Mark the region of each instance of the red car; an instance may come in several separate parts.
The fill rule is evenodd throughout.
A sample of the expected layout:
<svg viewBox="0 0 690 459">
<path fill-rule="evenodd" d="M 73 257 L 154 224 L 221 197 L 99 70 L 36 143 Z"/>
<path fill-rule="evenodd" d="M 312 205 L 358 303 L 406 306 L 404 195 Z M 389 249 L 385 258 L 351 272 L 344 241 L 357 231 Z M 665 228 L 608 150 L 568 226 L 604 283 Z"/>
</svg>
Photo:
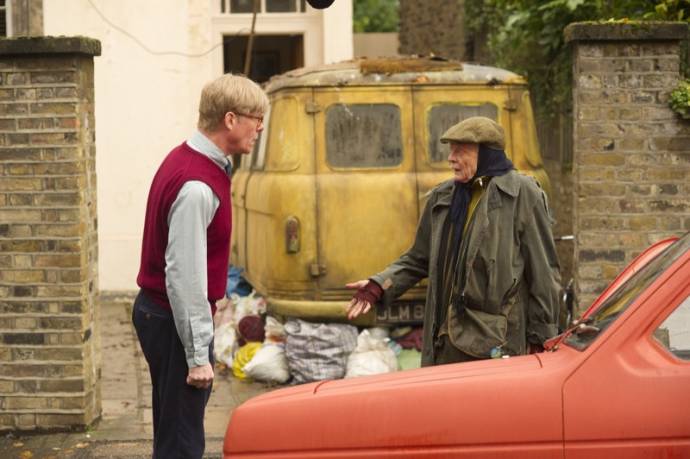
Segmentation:
<svg viewBox="0 0 690 459">
<path fill-rule="evenodd" d="M 547 343 L 545 353 L 424 368 L 377 376 L 313 383 L 275 391 L 250 400 L 234 411 L 225 436 L 224 452 L 225 458 L 378 458 L 690 458 L 690 233 L 680 238 L 658 242 L 637 258 L 611 285 L 572 328 Z"/>
</svg>

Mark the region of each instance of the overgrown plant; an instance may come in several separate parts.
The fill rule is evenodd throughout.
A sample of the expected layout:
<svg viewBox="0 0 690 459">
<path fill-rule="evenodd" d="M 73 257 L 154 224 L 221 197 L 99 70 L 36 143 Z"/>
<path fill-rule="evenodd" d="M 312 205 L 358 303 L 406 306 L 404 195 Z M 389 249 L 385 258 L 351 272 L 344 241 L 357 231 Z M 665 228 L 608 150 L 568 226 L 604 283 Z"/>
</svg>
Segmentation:
<svg viewBox="0 0 690 459">
<path fill-rule="evenodd" d="M 670 97 L 669 104 L 672 110 L 678 114 L 684 119 L 690 119 L 690 79 L 683 81 L 671 92 Z"/>
<path fill-rule="evenodd" d="M 655 20 L 676 20 L 687 21 L 690 16 L 690 0 L 630 0 L 626 1 L 604 0 L 553 0 L 545 2 L 541 0 L 465 0 L 466 24 L 470 31 L 481 36 L 486 35 L 494 64 L 516 71 L 527 77 L 540 115 L 551 115 L 571 110 L 571 57 L 562 32 L 569 23 L 580 21 Z"/>
</svg>

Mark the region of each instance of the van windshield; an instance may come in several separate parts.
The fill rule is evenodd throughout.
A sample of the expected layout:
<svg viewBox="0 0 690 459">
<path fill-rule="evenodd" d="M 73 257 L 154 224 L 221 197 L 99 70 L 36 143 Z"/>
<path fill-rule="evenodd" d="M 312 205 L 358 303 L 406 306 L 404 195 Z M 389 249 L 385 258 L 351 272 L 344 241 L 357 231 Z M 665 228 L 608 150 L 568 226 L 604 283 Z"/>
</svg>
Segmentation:
<svg viewBox="0 0 690 459">
<path fill-rule="evenodd" d="M 402 148 L 400 108 L 393 104 L 333 104 L 326 110 L 326 153 L 327 161 L 331 166 L 345 168 L 378 167 L 393 167 L 399 165 L 402 161 Z"/>
<path fill-rule="evenodd" d="M 478 104 L 472 104 L 443 103 L 432 106 L 428 112 L 427 119 L 427 124 L 429 144 L 428 145 L 429 159 L 432 163 L 437 162 L 444 162 L 444 168 L 449 152 L 449 145 L 440 143 L 440 139 L 444 132 L 452 126 L 467 118 L 475 116 L 484 116 L 496 121 L 498 109 L 495 105 L 490 103 Z"/>
</svg>

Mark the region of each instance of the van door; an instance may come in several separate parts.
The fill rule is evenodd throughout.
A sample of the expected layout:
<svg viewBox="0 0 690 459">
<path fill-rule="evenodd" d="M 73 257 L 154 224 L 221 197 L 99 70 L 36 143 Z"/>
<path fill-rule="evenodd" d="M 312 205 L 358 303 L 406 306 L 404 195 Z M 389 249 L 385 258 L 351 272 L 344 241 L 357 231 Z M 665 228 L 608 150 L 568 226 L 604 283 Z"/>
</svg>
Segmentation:
<svg viewBox="0 0 690 459">
<path fill-rule="evenodd" d="M 311 100 L 311 90 L 296 89 L 271 94 L 270 118 L 262 134 L 262 140 L 257 161 L 252 167 L 252 172 L 247 184 L 246 201 L 246 256 L 245 277 L 258 292 L 269 299 L 278 298 L 304 301 L 315 284 L 309 274 L 309 265 L 316 257 L 315 225 L 314 220 L 315 206 L 312 151 L 313 151 L 312 116 L 305 111 L 305 107 Z M 295 230 L 296 241 L 287 237 L 290 228 Z"/>
<path fill-rule="evenodd" d="M 260 133 L 253 150 L 249 155 L 233 155 L 233 161 L 240 161 L 238 165 L 233 164 L 234 170 L 231 187 L 232 207 L 232 226 L 230 264 L 245 269 L 247 265 L 247 217 L 246 194 L 251 175 L 253 170 L 262 170 L 264 161 L 266 146 L 265 130 Z M 265 126 L 268 126 L 270 118 L 270 107 L 264 117 Z"/>
<path fill-rule="evenodd" d="M 408 88 L 363 88 L 318 88 L 314 90 L 314 98 L 318 111 L 315 115 L 316 168 L 317 180 L 317 222 L 318 258 L 313 265 L 312 273 L 318 280 L 323 299 L 347 299 L 351 293 L 345 290 L 345 283 L 363 279 L 380 271 L 402 254 L 411 244 L 419 216 L 413 152 L 411 93 Z"/>
<path fill-rule="evenodd" d="M 474 116 L 483 116 L 493 119 L 503 126 L 506 131 L 506 139 L 509 143 L 509 114 L 503 110 L 507 92 L 505 88 L 497 90 L 491 87 L 468 86 L 426 86 L 413 88 L 415 147 L 417 163 L 418 198 L 421 208 L 425 205 L 428 192 L 443 181 L 453 177 L 448 163 L 449 145 L 440 143 L 440 138 L 447 129 L 464 119 Z"/>
</svg>

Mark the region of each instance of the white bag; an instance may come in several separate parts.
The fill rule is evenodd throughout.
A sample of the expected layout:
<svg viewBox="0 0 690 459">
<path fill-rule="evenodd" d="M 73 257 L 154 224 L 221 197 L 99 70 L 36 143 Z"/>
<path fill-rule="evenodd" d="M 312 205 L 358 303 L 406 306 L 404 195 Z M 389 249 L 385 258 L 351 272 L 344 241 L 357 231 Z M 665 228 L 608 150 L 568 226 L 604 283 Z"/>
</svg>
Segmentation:
<svg viewBox="0 0 690 459">
<path fill-rule="evenodd" d="M 217 361 L 222 363 L 231 368 L 232 366 L 234 353 L 237 345 L 235 328 L 233 322 L 228 321 L 216 328 L 214 332 L 214 356 Z"/>
<path fill-rule="evenodd" d="M 285 341 L 286 335 L 285 329 L 283 324 L 279 321 L 273 317 L 267 315 L 265 323 L 265 341 L 276 343 Z"/>
<path fill-rule="evenodd" d="M 280 383 L 285 383 L 290 377 L 287 360 L 283 346 L 278 344 L 264 344 L 257 352 L 254 356 L 242 369 L 245 374 L 253 380 Z"/>
<path fill-rule="evenodd" d="M 345 378 L 394 372 L 398 370 L 398 364 L 395 352 L 387 345 L 386 340 L 381 338 L 382 334 L 376 329 L 375 336 L 371 334 L 369 330 L 365 329 L 359 335 L 357 341 L 357 347 L 348 358 L 347 367 Z"/>
<path fill-rule="evenodd" d="M 234 312 L 234 323 L 239 324 L 240 320 L 247 315 L 260 315 L 266 311 L 266 302 L 264 298 L 257 295 L 255 290 L 250 295 L 242 297 L 236 294 L 231 294 L 231 299 L 235 307 Z"/>
</svg>

